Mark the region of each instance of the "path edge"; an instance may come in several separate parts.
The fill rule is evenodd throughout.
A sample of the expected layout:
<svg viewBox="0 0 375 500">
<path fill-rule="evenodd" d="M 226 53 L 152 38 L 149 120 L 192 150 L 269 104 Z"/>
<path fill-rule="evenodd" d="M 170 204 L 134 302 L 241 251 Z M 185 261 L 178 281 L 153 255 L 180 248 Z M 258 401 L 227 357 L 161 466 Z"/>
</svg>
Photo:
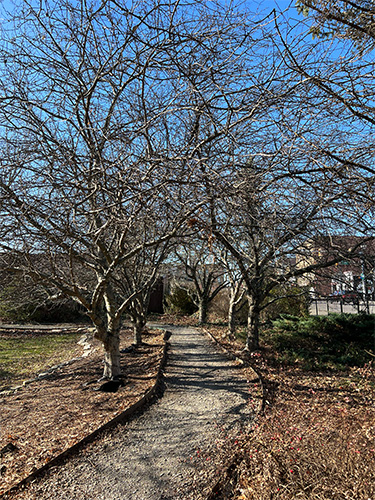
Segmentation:
<svg viewBox="0 0 375 500">
<path fill-rule="evenodd" d="M 71 457 L 83 448 L 87 444 L 93 442 L 100 434 L 109 429 L 114 427 L 118 424 L 130 419 L 137 411 L 145 406 L 157 393 L 162 386 L 163 374 L 167 359 L 168 350 L 170 345 L 169 340 L 171 332 L 163 328 L 154 328 L 161 330 L 164 334 L 163 341 L 164 339 L 163 353 L 159 365 L 154 385 L 146 391 L 144 395 L 139 400 L 115 417 L 99 427 L 76 443 L 53 458 L 48 462 L 31 473 L 0 495 L 0 500 L 6 500 L 11 495 L 38 477 L 51 468 L 62 464 L 67 458 Z"/>
<path fill-rule="evenodd" d="M 258 368 L 254 367 L 252 363 L 239 357 L 225 347 L 221 343 L 212 333 L 205 329 L 203 329 L 204 333 L 228 356 L 231 360 L 239 362 L 243 367 L 250 367 L 258 378 L 261 386 L 262 397 L 261 398 L 261 403 L 257 411 L 258 416 L 264 413 L 267 403 L 267 392 L 265 388 L 265 381 L 263 376 L 261 372 Z"/>
<path fill-rule="evenodd" d="M 203 332 L 232 360 L 239 362 L 242 366 L 251 368 L 258 378 L 261 386 L 262 395 L 260 403 L 255 417 L 259 419 L 263 414 L 264 415 L 267 404 L 267 395 L 266 382 L 261 372 L 258 368 L 253 366 L 249 360 L 240 358 L 221 344 L 221 342 L 210 332 L 204 327 Z M 209 487 L 209 491 L 204 495 L 204 500 L 214 500 L 219 494 L 223 485 L 227 484 L 236 468 L 238 461 L 241 457 L 240 453 L 236 453 L 232 458 L 222 473 L 220 478 L 215 481 L 214 484 Z"/>
</svg>

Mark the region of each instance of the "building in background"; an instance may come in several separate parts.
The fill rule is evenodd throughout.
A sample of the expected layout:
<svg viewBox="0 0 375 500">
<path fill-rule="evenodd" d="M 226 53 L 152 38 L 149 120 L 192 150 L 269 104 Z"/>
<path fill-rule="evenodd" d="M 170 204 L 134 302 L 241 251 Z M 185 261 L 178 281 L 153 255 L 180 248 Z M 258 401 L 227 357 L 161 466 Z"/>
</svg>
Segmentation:
<svg viewBox="0 0 375 500">
<path fill-rule="evenodd" d="M 375 240 L 354 236 L 326 236 L 306 242 L 296 258 L 296 268 L 320 263 L 323 265 L 331 261 L 336 260 L 334 264 L 311 272 L 298 279 L 298 283 L 302 286 L 309 286 L 313 297 L 342 297 L 350 299 L 360 298 L 370 300 L 375 300 Z"/>
</svg>

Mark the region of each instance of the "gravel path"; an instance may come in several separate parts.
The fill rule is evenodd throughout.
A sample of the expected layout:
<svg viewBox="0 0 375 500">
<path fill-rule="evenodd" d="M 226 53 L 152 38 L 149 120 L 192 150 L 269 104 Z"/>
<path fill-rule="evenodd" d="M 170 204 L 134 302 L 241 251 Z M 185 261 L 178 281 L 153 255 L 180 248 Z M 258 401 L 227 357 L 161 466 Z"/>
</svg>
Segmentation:
<svg viewBox="0 0 375 500">
<path fill-rule="evenodd" d="M 59 500 L 171 500 L 196 498 L 191 492 L 195 468 L 203 465 L 203 460 L 212 460 L 206 452 L 223 433 L 250 420 L 252 415 L 248 401 L 249 387 L 246 381 L 237 375 L 235 365 L 230 361 L 202 334 L 190 327 L 167 327 L 172 333 L 171 342 L 165 376 L 165 389 L 163 397 L 129 422 L 120 426 L 94 443 L 63 465 L 52 469 L 45 477 L 31 485 L 27 490 L 19 495 L 18 499 Z"/>
</svg>

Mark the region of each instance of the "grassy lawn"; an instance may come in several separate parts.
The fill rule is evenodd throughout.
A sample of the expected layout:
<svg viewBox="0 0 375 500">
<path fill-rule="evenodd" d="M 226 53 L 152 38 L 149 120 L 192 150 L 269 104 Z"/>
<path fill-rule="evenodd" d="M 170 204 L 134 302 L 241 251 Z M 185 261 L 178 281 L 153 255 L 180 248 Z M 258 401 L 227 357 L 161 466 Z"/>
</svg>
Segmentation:
<svg viewBox="0 0 375 500">
<path fill-rule="evenodd" d="M 80 334 L 53 334 L 31 335 L 28 333 L 24 335 L 12 337 L 11 333 L 8 334 L 0 336 L 0 387 L 3 388 L 17 385 L 54 365 L 68 360 L 77 355 L 81 352 L 81 348 L 77 344 Z"/>
</svg>

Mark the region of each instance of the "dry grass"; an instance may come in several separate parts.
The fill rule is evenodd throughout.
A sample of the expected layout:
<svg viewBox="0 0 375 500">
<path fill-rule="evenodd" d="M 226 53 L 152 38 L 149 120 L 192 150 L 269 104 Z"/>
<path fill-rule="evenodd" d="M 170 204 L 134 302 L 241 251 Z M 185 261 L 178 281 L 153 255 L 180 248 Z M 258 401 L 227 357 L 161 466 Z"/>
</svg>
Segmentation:
<svg viewBox="0 0 375 500">
<path fill-rule="evenodd" d="M 307 403 L 294 404 L 290 402 L 277 406 L 272 414 L 264 418 L 260 425 L 252 435 L 246 437 L 241 444 L 241 461 L 237 470 L 237 480 L 232 493 L 244 499 L 270 499 L 274 498 L 291 499 L 299 498 L 304 499 L 375 499 L 374 425 L 375 409 L 360 410 L 336 406 L 318 405 L 313 408 Z"/>
</svg>

